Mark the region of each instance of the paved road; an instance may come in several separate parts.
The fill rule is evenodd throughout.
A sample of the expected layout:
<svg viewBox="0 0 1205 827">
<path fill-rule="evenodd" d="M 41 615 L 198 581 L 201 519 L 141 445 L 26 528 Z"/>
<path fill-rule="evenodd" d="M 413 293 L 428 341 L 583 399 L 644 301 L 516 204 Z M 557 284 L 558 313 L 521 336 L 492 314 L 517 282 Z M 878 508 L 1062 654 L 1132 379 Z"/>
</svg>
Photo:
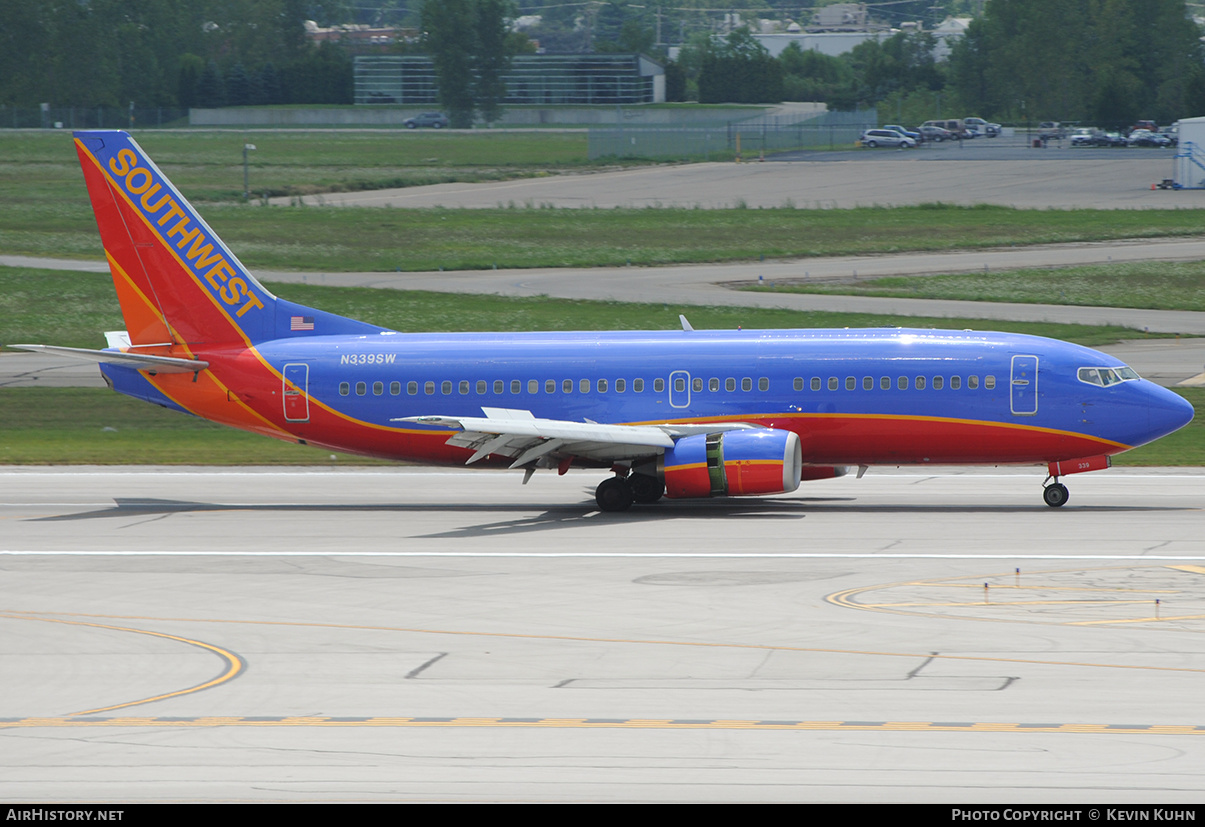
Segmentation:
<svg viewBox="0 0 1205 827">
<path fill-rule="evenodd" d="M 5 667 L 0 673 L 0 798 L 11 801 L 305 800 L 318 801 L 696 801 L 1195 802 L 1205 793 L 1199 690 L 1204 673 L 1205 478 L 1197 471 L 1114 470 L 1071 480 L 1072 502 L 1056 513 L 1039 502 L 1040 469 L 962 473 L 946 468 L 808 483 L 796 496 L 663 504 L 613 516 L 595 512 L 590 493 L 598 473 L 538 474 L 524 487 L 515 473 L 459 471 L 140 469 L 5 469 L 0 472 L 0 628 Z"/>
<path fill-rule="evenodd" d="M 305 197 L 306 204 L 402 207 L 496 208 L 508 206 L 590 208 L 669 206 L 692 208 L 765 207 L 834 208 L 913 205 L 920 203 L 994 204 L 1024 208 L 1169 209 L 1205 206 L 1205 190 L 1151 190 L 1152 185 L 1173 176 L 1172 150 L 1136 149 L 1026 148 L 1022 138 L 933 145 L 907 151 L 890 149 L 795 154 L 766 162 L 685 164 L 482 184 L 451 184 Z M 292 198 L 269 199 L 275 205 L 290 205 Z M 745 157 L 756 159 L 756 150 L 750 149 Z"/>
</svg>

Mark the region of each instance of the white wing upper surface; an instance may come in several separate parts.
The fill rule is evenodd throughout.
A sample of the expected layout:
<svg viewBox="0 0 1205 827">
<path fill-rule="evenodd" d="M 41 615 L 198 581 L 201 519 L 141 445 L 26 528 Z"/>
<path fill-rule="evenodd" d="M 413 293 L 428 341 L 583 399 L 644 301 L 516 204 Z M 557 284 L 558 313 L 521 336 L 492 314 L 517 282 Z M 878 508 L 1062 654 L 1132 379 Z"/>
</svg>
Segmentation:
<svg viewBox="0 0 1205 827">
<path fill-rule="evenodd" d="M 452 435 L 446 443 L 475 450 L 466 464 L 471 464 L 491 455 L 507 456 L 513 459 L 511 467 L 550 467 L 567 458 L 579 458 L 600 461 L 626 461 L 656 457 L 675 444 L 676 439 L 689 435 L 757 427 L 746 423 L 622 425 L 535 418 L 531 411 L 483 407 L 484 417 L 429 416 L 407 417 L 393 420 L 460 428 L 460 432 Z"/>
</svg>

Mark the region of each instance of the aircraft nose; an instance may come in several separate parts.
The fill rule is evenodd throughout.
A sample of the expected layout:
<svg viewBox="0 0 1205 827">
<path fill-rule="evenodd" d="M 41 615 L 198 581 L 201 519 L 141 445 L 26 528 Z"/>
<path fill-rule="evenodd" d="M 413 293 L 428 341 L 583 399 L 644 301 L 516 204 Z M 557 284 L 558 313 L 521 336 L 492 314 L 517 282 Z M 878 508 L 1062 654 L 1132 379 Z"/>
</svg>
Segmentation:
<svg viewBox="0 0 1205 827">
<path fill-rule="evenodd" d="M 1155 386 L 1148 400 L 1148 414 L 1150 427 L 1152 432 L 1151 439 L 1155 439 L 1175 431 L 1189 424 L 1194 417 L 1194 408 L 1187 400 L 1167 389 Z"/>
</svg>

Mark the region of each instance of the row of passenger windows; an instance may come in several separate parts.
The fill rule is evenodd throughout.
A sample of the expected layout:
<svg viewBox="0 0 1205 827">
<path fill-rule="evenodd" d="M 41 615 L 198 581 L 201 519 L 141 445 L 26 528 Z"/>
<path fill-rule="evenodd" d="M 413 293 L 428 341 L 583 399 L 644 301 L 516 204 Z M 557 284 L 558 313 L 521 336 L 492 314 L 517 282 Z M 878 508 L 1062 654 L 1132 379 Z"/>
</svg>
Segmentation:
<svg viewBox="0 0 1205 827">
<path fill-rule="evenodd" d="M 526 381 L 527 394 L 539 394 L 543 385 L 544 394 L 564 393 L 591 393 L 592 382 L 588 379 L 556 381 L 531 379 Z M 912 388 L 941 390 L 947 386 L 947 378 L 939 375 L 910 377 L 901 375 L 895 378 L 895 387 L 900 390 Z M 454 382 L 444 379 L 438 386 L 440 395 L 452 395 L 454 391 L 467 396 L 473 389 L 480 396 L 490 392 L 490 383 L 484 380 Z M 510 394 L 517 395 L 523 393 L 524 381 L 514 378 L 508 382 L 496 379 L 492 383 L 492 394 L 503 395 L 509 389 Z M 706 380 L 706 389 L 711 392 L 727 391 L 736 392 L 739 381 L 731 376 L 723 380 L 714 377 Z M 624 393 L 628 391 L 628 380 L 616 379 L 613 384 L 606 379 L 598 379 L 596 385 L 598 393 Z M 686 377 L 673 376 L 674 393 L 686 392 Z M 436 381 L 426 381 L 421 385 L 423 395 L 435 395 L 437 387 Z M 948 387 L 953 390 L 961 389 L 963 381 L 961 375 L 948 376 Z M 631 393 L 644 393 L 645 379 L 631 379 Z M 881 376 L 876 380 L 880 390 L 891 390 L 893 383 L 891 377 Z M 860 383 L 864 390 L 875 390 L 876 377 L 863 376 Z M 810 384 L 811 391 L 821 391 L 825 386 L 825 380 L 820 377 L 811 377 Z M 740 391 L 752 392 L 754 381 L 750 376 L 739 380 Z M 848 376 L 844 378 L 844 389 L 852 391 L 858 388 L 858 377 Z M 840 390 L 842 383 L 840 377 L 827 377 L 827 390 Z M 966 388 L 973 389 L 980 388 L 980 377 L 976 375 L 966 376 Z M 397 396 L 402 394 L 402 382 L 392 381 L 388 387 L 390 395 Z M 420 383 L 410 380 L 406 385 L 406 394 L 419 395 Z M 694 378 L 691 383 L 693 393 L 703 392 L 705 386 L 703 378 Z M 652 381 L 653 392 L 664 393 L 666 380 L 657 378 Z M 983 376 L 983 388 L 993 390 L 997 382 L 993 375 Z M 356 382 L 354 394 L 362 396 L 368 394 L 368 383 Z M 769 391 L 769 378 L 760 376 L 757 380 L 758 391 Z M 372 395 L 385 394 L 385 383 L 378 381 L 372 384 Z M 795 377 L 793 384 L 794 391 L 803 391 L 806 385 L 803 377 Z M 346 396 L 351 394 L 352 386 L 348 381 L 339 385 L 339 394 Z"/>
<path fill-rule="evenodd" d="M 588 379 L 543 380 L 531 379 L 526 381 L 526 393 L 539 394 L 542 387 L 545 394 L 565 393 L 590 393 L 593 386 L 600 393 L 627 393 L 629 386 L 628 380 L 620 378 L 613 381 L 599 379 L 595 385 Z M 474 383 L 464 379 L 455 384 L 449 379 L 438 384 L 439 394 L 452 395 L 454 391 L 467 396 L 474 388 L 477 395 L 485 395 L 490 392 L 490 383 L 485 380 L 478 380 Z M 519 395 L 524 391 L 523 380 L 514 379 L 509 381 L 497 380 L 492 381 L 492 391 L 496 396 L 506 393 L 509 383 L 509 394 Z M 630 388 L 632 393 L 644 393 L 646 385 L 644 378 L 631 379 Z M 677 393 L 686 392 L 686 377 L 676 375 L 673 379 L 673 390 Z M 427 381 L 421 384 L 423 395 L 435 395 L 437 387 L 436 381 Z M 738 385 L 737 378 L 730 377 L 722 381 L 725 392 L 736 392 Z M 753 391 L 754 378 L 745 377 L 739 380 L 740 391 Z M 666 380 L 658 377 L 651 382 L 654 393 L 665 392 Z M 406 385 L 407 395 L 419 395 L 420 383 L 410 380 Z M 706 383 L 709 391 L 718 392 L 722 386 L 720 378 L 712 378 Z M 402 393 L 402 382 L 394 381 L 389 384 L 389 394 L 396 396 Z M 372 395 L 384 395 L 385 383 L 378 381 L 372 384 Z M 369 387 L 366 382 L 356 382 L 355 395 L 366 395 Z M 758 391 L 769 391 L 769 378 L 761 377 L 757 379 Z M 345 396 L 350 395 L 353 386 L 347 382 L 341 382 L 338 393 Z M 696 377 L 692 382 L 693 392 L 703 392 L 704 380 Z"/>
<path fill-rule="evenodd" d="M 922 376 L 910 377 L 901 375 L 895 378 L 895 387 L 899 390 L 908 390 L 910 386 L 919 391 L 930 387 L 935 390 L 941 390 L 947 386 L 947 378 L 940 375 L 930 377 Z M 952 390 L 962 389 L 963 379 L 960 375 L 950 375 L 948 379 L 948 387 Z M 862 390 L 875 390 L 876 381 L 874 376 L 862 376 L 861 381 Z M 966 388 L 977 390 L 980 386 L 980 376 L 970 374 L 966 379 Z M 880 390 L 891 390 L 893 382 L 890 376 L 880 376 L 877 381 Z M 856 390 L 858 386 L 858 377 L 848 376 L 844 378 L 844 388 L 849 391 Z M 840 389 L 842 380 L 838 377 L 827 377 L 827 389 L 833 391 Z M 982 378 L 982 386 L 986 389 L 995 389 L 997 379 L 992 375 L 987 375 Z M 821 377 L 811 377 L 810 388 L 813 392 L 822 390 L 825 384 Z M 805 388 L 804 378 L 798 377 L 794 381 L 794 390 L 801 391 Z"/>
</svg>

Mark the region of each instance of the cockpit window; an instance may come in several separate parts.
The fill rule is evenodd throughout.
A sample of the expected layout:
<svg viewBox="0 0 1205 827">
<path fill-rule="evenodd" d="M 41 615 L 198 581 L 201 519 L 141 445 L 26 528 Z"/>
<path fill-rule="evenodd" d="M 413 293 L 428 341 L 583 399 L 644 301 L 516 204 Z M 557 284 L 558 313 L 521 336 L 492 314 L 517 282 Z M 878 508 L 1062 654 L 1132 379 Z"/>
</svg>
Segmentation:
<svg viewBox="0 0 1205 827">
<path fill-rule="evenodd" d="M 1099 386 L 1108 386 L 1127 381 L 1138 380 L 1139 376 L 1133 369 L 1126 366 L 1117 368 L 1099 367 L 1083 367 L 1078 369 L 1078 379 L 1083 382 Z"/>
</svg>

